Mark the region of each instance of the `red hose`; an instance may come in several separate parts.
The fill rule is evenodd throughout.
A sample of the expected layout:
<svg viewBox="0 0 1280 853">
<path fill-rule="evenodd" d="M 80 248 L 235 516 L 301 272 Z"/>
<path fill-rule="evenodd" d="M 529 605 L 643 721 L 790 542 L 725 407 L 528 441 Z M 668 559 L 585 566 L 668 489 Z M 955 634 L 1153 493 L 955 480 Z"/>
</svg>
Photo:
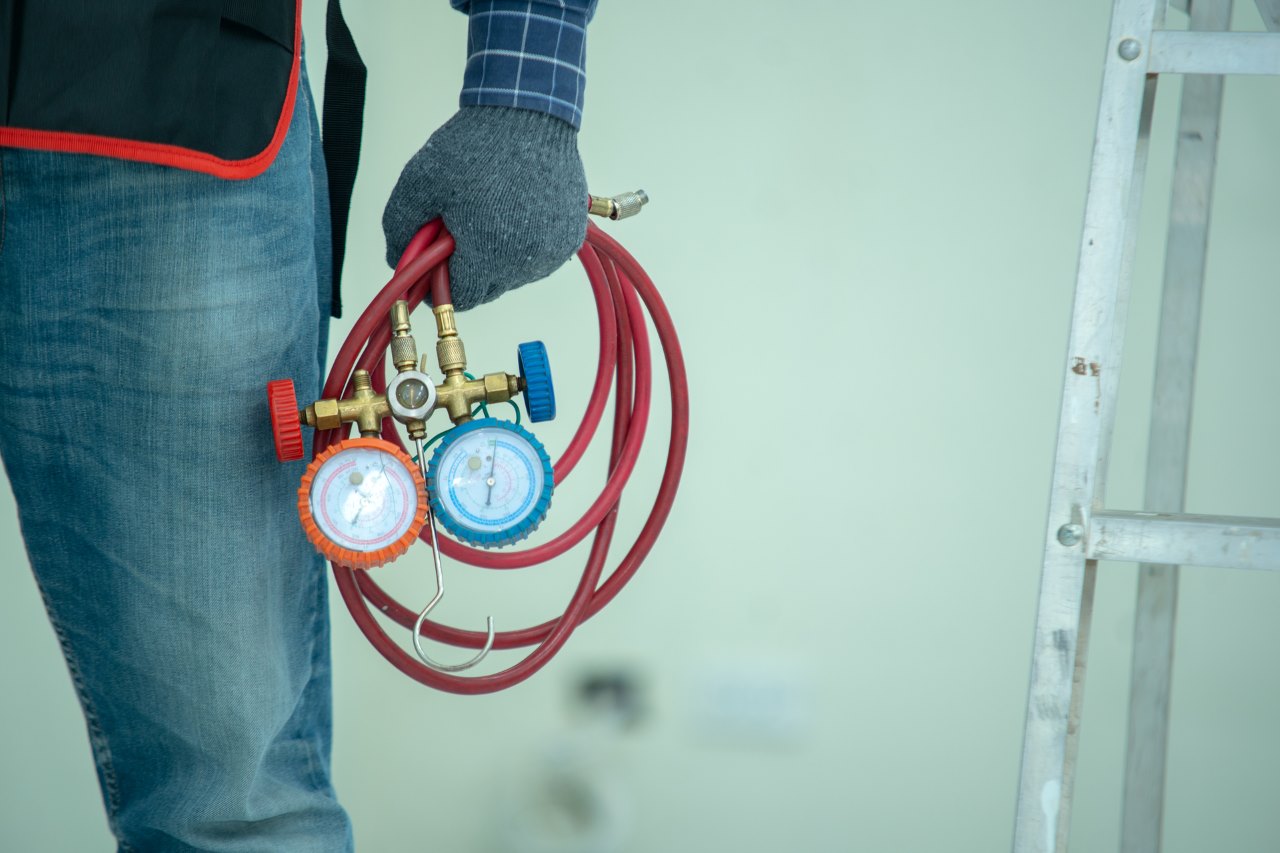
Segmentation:
<svg viewBox="0 0 1280 853">
<path fill-rule="evenodd" d="M 654 544 L 672 508 L 687 450 L 689 397 L 683 357 L 672 320 L 652 281 L 629 253 L 597 227 L 589 222 L 586 241 L 578 253 L 597 305 L 601 346 L 593 389 L 581 423 L 554 469 L 556 485 L 561 485 L 577 465 L 596 431 L 613 385 L 618 388 L 607 481 L 585 515 L 552 541 L 527 550 L 494 552 L 471 548 L 440 535 L 441 555 L 482 568 L 511 569 L 527 567 L 560 556 L 595 531 L 583 575 L 562 616 L 538 625 L 495 634 L 494 649 L 536 646 L 525 658 L 496 674 L 472 677 L 452 675 L 431 669 L 389 637 L 374 614 L 379 611 L 410 631 L 418 614 L 395 601 L 364 571 L 333 564 L 337 586 L 355 621 L 379 652 L 401 671 L 424 684 L 455 694 L 492 693 L 520 683 L 546 664 L 579 625 L 609 603 L 631 579 Z M 450 301 L 447 262 L 455 244 L 438 220 L 423 228 L 410 244 L 393 276 L 358 319 L 337 356 L 322 393 L 326 399 L 347 395 L 355 368 L 368 369 L 379 392 L 385 390 L 385 354 L 391 335 L 387 315 L 396 299 L 407 299 L 411 312 L 430 294 L 434 305 Z M 663 349 L 671 394 L 671 424 L 667 461 L 652 511 L 627 554 L 603 582 L 604 566 L 613 536 L 619 500 L 638 458 L 648 420 L 652 383 L 646 309 Z M 422 626 L 422 636 L 460 647 L 481 648 L 487 635 L 428 622 Z M 348 435 L 349 428 L 316 433 L 313 456 Z M 403 447 L 394 425 L 388 422 L 382 437 Z M 429 530 L 419 536 L 429 546 Z"/>
</svg>

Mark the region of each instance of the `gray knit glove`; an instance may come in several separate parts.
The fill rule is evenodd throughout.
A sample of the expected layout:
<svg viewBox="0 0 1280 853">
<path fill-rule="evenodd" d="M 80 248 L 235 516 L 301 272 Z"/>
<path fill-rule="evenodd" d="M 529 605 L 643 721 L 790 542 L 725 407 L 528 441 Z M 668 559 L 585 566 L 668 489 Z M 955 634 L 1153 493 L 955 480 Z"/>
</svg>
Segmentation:
<svg viewBox="0 0 1280 853">
<path fill-rule="evenodd" d="M 492 106 L 465 106 L 435 132 L 404 169 L 383 213 L 388 263 L 394 267 L 411 238 L 423 224 L 439 215 L 457 242 L 449 266 L 455 308 L 462 311 L 497 298 L 508 290 L 550 275 L 579 249 L 586 236 L 588 190 L 576 144 L 577 130 L 564 120 L 533 110 Z"/>
</svg>

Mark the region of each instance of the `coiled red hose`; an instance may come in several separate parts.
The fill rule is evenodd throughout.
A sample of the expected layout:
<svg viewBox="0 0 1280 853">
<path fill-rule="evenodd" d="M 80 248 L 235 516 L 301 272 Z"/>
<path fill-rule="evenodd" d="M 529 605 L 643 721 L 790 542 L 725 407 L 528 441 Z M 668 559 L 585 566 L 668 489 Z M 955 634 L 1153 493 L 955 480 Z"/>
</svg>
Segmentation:
<svg viewBox="0 0 1280 853">
<path fill-rule="evenodd" d="M 600 339 L 599 361 L 592 392 L 582 420 L 563 455 L 553 466 L 557 487 L 563 483 L 581 459 L 601 420 L 613 385 L 617 390 L 607 482 L 584 516 L 551 541 L 524 551 L 491 552 L 472 548 L 439 535 L 441 553 L 457 561 L 488 569 L 524 568 L 560 556 L 595 531 L 583 574 L 562 616 L 541 624 L 495 635 L 493 649 L 534 648 L 523 660 L 495 674 L 470 677 L 443 673 L 426 666 L 389 637 L 374 614 L 376 610 L 411 631 L 418 614 L 397 602 L 367 572 L 333 564 L 336 582 L 349 611 L 370 642 L 398 669 L 425 685 L 457 694 L 491 693 L 518 684 L 540 669 L 561 649 L 575 628 L 610 602 L 632 578 L 653 545 L 671 511 L 683 467 L 688 441 L 688 388 L 682 353 L 672 320 L 652 281 L 628 251 L 590 222 L 585 243 L 578 253 L 597 305 Z M 347 396 L 355 369 L 368 369 L 379 392 L 385 391 L 385 356 L 391 333 L 386 318 L 395 300 L 406 299 L 412 312 L 430 292 L 433 304 L 450 302 L 447 263 L 454 241 L 437 219 L 423 228 L 410 244 L 396 272 L 356 322 L 338 354 L 323 390 L 323 398 Z M 654 505 L 637 538 L 615 569 L 602 581 L 604 566 L 614 532 L 618 503 L 638 457 L 648 421 L 652 382 L 646 309 L 663 350 L 671 394 L 671 424 L 667 460 Z M 425 621 L 422 636 L 456 646 L 480 649 L 487 635 Z M 313 456 L 347 435 L 350 427 L 316 433 Z M 382 437 L 403 447 L 393 423 L 387 422 Z M 430 531 L 424 529 L 419 538 L 430 547 Z"/>
</svg>

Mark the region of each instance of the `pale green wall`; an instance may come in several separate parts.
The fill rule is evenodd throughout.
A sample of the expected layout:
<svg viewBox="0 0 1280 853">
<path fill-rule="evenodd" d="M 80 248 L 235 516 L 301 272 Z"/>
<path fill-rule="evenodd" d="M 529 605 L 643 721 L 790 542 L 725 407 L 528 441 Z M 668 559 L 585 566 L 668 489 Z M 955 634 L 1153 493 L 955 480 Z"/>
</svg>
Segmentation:
<svg viewBox="0 0 1280 853">
<path fill-rule="evenodd" d="M 616 789 L 627 851 L 991 851 L 1009 847 L 1056 410 L 1109 3 L 694 2 L 605 0 L 592 30 L 589 97 L 580 146 L 596 193 L 644 186 L 654 201 L 641 218 L 611 227 L 659 282 L 684 337 L 696 408 L 689 463 L 677 511 L 639 579 L 536 680 L 505 695 L 474 700 L 434 694 L 403 678 L 373 653 L 336 602 L 337 778 L 364 851 L 493 851 L 520 780 L 544 780 L 555 762 Z M 1190 483 L 1191 510 L 1280 516 L 1279 289 L 1278 85 L 1253 79 L 1229 84 Z M 1187 570 L 1181 603 L 1165 850 L 1273 851 L 1280 842 L 1275 814 L 1280 576 Z M 109 849 L 78 709 L 23 557 L 11 509 L 0 509 L 0 564 L 7 568 L 0 627 L 0 850 L 33 851 Z M 349 3 L 352 26 L 372 67 L 364 160 L 355 200 L 346 293 L 353 312 L 384 279 L 379 212 L 401 163 L 452 110 L 463 58 L 464 20 L 438 0 Z M 1102 567 L 1074 819 L 1074 850 L 1101 851 L 1117 847 L 1134 567 Z M 538 335 L 550 343 L 565 415 L 580 411 L 593 363 L 591 307 L 579 272 L 572 269 L 462 318 L 473 364 L 504 370 L 516 342 Z M 1176 82 L 1161 95 L 1126 374 L 1111 492 L 1114 506 L 1138 506 L 1159 264 Z M 501 629 L 551 615 L 581 564 L 576 561 L 498 579 L 454 566 L 444 617 L 475 628 L 492 611 Z M 622 668 L 640 675 L 649 715 L 622 738 L 593 730 L 570 713 L 569 688 L 589 668 Z M 662 461 L 654 446 L 623 509 L 622 533 L 634 533 Z M 558 524 L 589 498 L 600 455 L 558 497 Z M 421 599 L 428 586 L 421 558 L 392 576 L 395 589 Z M 323 10 L 314 0 L 307 19 L 318 77 Z M 562 447 L 569 419 L 539 432 Z M 1251 3 L 1240 3 L 1239 27 L 1258 27 Z"/>
</svg>

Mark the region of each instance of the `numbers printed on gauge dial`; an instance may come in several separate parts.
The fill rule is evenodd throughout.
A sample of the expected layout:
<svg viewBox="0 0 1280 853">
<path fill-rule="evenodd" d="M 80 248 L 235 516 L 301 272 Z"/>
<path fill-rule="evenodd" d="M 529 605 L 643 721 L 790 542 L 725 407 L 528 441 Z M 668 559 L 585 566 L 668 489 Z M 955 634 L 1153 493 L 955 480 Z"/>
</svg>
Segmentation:
<svg viewBox="0 0 1280 853">
<path fill-rule="evenodd" d="M 390 454 L 375 448 L 354 447 L 334 456 L 321 466 L 313 483 L 311 497 L 315 521 L 322 532 L 339 546 L 359 551 L 372 551 L 389 546 L 401 538 L 411 528 L 417 508 L 417 491 L 410 472 L 400 461 Z"/>
<path fill-rule="evenodd" d="M 322 554 L 337 564 L 354 568 L 371 568 L 391 562 L 406 551 L 425 523 L 427 508 L 423 478 L 416 464 L 396 445 L 378 438 L 366 437 L 344 440 L 320 453 L 309 465 L 299 490 L 299 514 L 307 537 Z"/>
<path fill-rule="evenodd" d="M 428 487 L 434 509 L 447 530 L 468 542 L 487 547 L 501 546 L 525 538 L 545 516 L 552 488 L 552 476 L 549 458 L 539 442 L 527 431 L 512 423 L 492 418 L 485 418 L 463 425 L 448 434 L 433 458 L 428 473 Z"/>
</svg>

